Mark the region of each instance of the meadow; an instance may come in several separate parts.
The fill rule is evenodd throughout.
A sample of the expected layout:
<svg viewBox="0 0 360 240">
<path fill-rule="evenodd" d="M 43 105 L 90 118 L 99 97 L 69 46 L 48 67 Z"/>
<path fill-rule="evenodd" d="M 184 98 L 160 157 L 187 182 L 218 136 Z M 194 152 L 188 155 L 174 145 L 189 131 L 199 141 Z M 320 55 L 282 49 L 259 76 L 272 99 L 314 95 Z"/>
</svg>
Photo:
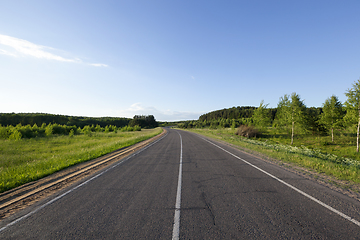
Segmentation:
<svg viewBox="0 0 360 240">
<path fill-rule="evenodd" d="M 41 178 L 63 169 L 79 163 L 91 160 L 123 147 L 127 147 L 162 133 L 162 128 L 155 128 L 153 129 L 143 129 L 140 131 L 134 131 L 128 132 L 122 131 L 106 132 L 91 132 L 90 134 L 64 135 L 52 134 L 46 137 L 24 138 L 12 140 L 13 139 L 0 139 L 0 193 L 21 185 Z"/>
</svg>

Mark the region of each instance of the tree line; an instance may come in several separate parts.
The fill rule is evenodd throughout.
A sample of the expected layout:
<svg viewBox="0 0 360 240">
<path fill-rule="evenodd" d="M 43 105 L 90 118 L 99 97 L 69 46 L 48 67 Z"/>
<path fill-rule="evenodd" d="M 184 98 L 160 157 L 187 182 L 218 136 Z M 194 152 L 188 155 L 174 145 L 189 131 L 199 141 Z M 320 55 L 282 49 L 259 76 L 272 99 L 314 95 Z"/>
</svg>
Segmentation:
<svg viewBox="0 0 360 240">
<path fill-rule="evenodd" d="M 35 122 L 34 126 L 29 124 L 24 126 L 21 124 L 14 126 L 9 125 L 7 126 L 0 126 L 0 139 L 19 140 L 23 138 L 27 138 L 48 137 L 55 135 L 67 135 L 71 136 L 82 134 L 90 136 L 97 132 L 103 132 L 108 133 L 112 132 L 116 133 L 119 131 L 123 132 L 134 131 L 141 131 L 141 127 L 137 125 L 131 126 L 117 127 L 113 125 L 109 125 L 102 127 L 99 125 L 87 125 L 82 128 L 81 127 L 73 126 L 61 125 L 56 123 L 54 124 L 51 123 L 47 124 L 43 123 L 40 127 Z"/>
<path fill-rule="evenodd" d="M 221 127 L 230 127 L 234 128 L 243 125 L 254 126 L 261 131 L 271 126 L 281 131 L 287 132 L 291 137 L 291 144 L 293 144 L 294 137 L 296 133 L 330 134 L 334 142 L 334 131 L 341 129 L 347 128 L 355 132 L 356 128 L 357 142 L 357 153 L 359 150 L 360 123 L 360 78 L 345 93 L 347 100 L 343 103 L 340 102 L 337 96 L 333 95 L 326 99 L 321 108 L 312 107 L 308 108 L 298 94 L 295 92 L 290 95 L 286 94 L 281 97 L 276 108 L 267 108 L 268 105 L 262 100 L 259 107 L 240 107 L 220 110 L 201 115 L 197 121 L 192 121 L 182 122 L 178 127 L 187 128 L 195 127 L 199 128 L 206 127 L 214 128 Z"/>
<path fill-rule="evenodd" d="M 43 123 L 48 124 L 50 123 L 71 126 L 83 127 L 89 125 L 99 125 L 103 127 L 110 125 L 121 127 L 127 126 L 132 119 L 130 118 L 106 117 L 90 117 L 72 116 L 51 114 L 41 113 L 0 113 L 0 124 L 4 126 L 15 126 L 19 124 L 26 125 L 32 125 L 36 124 L 40 127 Z"/>
<path fill-rule="evenodd" d="M 153 128 L 158 126 L 158 123 L 153 115 L 143 116 L 145 115 L 135 115 L 133 119 L 104 117 L 102 118 L 78 117 L 59 115 L 32 113 L 22 113 L 18 114 L 12 113 L 0 113 L 0 139 L 7 139 L 18 140 L 24 138 L 28 138 L 43 137 L 55 135 L 67 135 L 71 136 L 79 134 L 85 134 L 90 136 L 95 132 L 106 132 L 104 133 L 122 131 L 141 131 L 142 128 Z"/>
<path fill-rule="evenodd" d="M 129 118 L 109 117 L 84 117 L 61 115 L 50 114 L 42 113 L 0 113 L 0 125 L 5 126 L 15 126 L 19 124 L 23 126 L 29 125 L 33 126 L 35 124 L 40 127 L 43 124 L 56 124 L 70 126 L 74 126 L 82 128 L 85 126 L 99 125 L 101 127 L 112 126 L 121 127 L 130 126 L 134 126 L 138 125 L 143 128 L 153 128 L 158 126 L 158 123 L 153 115 L 135 115 L 133 119 Z"/>
</svg>

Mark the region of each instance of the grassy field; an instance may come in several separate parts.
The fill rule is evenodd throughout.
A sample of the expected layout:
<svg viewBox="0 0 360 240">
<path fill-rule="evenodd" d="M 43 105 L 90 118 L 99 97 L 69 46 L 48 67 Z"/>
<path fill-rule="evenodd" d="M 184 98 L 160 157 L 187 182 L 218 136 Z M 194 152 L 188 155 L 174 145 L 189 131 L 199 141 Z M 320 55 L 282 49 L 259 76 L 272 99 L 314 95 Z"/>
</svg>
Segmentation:
<svg viewBox="0 0 360 240">
<path fill-rule="evenodd" d="M 133 132 L 103 133 L 94 133 L 90 136 L 86 135 L 65 136 L 63 135 L 47 137 L 27 139 L 22 139 L 17 141 L 7 140 L 0 140 L 0 193 L 13 188 L 19 186 L 28 182 L 36 180 L 73 165 L 96 158 L 120 148 L 126 147 L 150 138 L 163 132 L 161 128 L 156 128 Z"/>
<path fill-rule="evenodd" d="M 331 136 L 321 136 L 305 134 L 299 134 L 295 136 L 293 145 L 298 147 L 303 146 L 314 149 L 318 149 L 322 151 L 344 157 L 355 159 L 360 161 L 360 154 L 356 152 L 356 133 L 354 130 L 353 133 L 347 132 L 336 132 L 334 135 L 334 142 L 331 141 Z M 266 132 L 265 132 L 261 138 L 258 138 L 258 140 L 263 141 L 268 141 L 273 143 L 286 144 L 290 144 L 290 134 L 278 134 L 274 129 L 270 129 Z"/>
<path fill-rule="evenodd" d="M 266 136 L 262 138 L 257 138 L 256 140 L 234 135 L 235 130 L 231 129 L 187 129 L 191 131 L 213 138 L 228 142 L 242 148 L 246 151 L 261 153 L 263 155 L 299 166 L 334 177 L 339 180 L 343 180 L 358 184 L 360 181 L 360 166 L 359 155 L 356 151 L 356 146 L 354 146 L 356 139 L 351 136 L 347 136 L 339 140 L 335 140 L 334 144 L 331 143 L 331 137 L 325 136 L 306 136 L 298 137 L 294 142 L 294 146 L 289 145 L 290 141 L 288 137 L 284 136 Z"/>
</svg>

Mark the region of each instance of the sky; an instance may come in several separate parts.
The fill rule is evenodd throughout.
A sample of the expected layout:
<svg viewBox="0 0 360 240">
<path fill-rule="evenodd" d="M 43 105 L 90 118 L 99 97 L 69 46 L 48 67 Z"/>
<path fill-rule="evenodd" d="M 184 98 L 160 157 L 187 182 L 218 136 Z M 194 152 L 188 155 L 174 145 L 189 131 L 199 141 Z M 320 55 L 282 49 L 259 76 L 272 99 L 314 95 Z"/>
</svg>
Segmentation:
<svg viewBox="0 0 360 240">
<path fill-rule="evenodd" d="M 177 0 L 125 0 L 110 1 L 102 0 L 63 0 L 59 1 L 37 0 L 2 0 L 0 11 L 0 113 L 46 113 L 76 116 L 102 117 L 106 116 L 131 118 L 135 115 L 153 115 L 160 121 L 196 120 L 202 114 L 212 111 L 237 106 L 258 106 L 262 100 L 271 107 L 276 107 L 282 96 L 296 92 L 308 107 L 320 107 L 331 95 L 337 95 L 341 102 L 346 101 L 345 93 L 360 76 L 360 1 L 307 0 L 301 1 L 253 0 L 249 1 Z"/>
</svg>

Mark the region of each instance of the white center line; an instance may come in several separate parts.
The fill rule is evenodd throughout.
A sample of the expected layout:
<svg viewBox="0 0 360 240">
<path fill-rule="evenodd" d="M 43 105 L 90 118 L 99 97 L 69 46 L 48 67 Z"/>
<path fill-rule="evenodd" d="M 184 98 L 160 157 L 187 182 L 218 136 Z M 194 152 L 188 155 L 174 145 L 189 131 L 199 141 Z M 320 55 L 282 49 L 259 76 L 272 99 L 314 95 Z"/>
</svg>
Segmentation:
<svg viewBox="0 0 360 240">
<path fill-rule="evenodd" d="M 224 151 L 236 158 L 242 161 L 260 171 L 264 173 L 274 179 L 285 185 L 299 193 L 317 203 L 331 211 L 350 221 L 358 226 L 360 226 L 360 222 L 341 212 L 326 204 L 306 193 L 295 187 L 284 181 L 273 175 L 258 167 L 243 159 L 228 151 L 208 140 L 204 138 L 201 138 L 204 140 Z"/>
<path fill-rule="evenodd" d="M 175 207 L 174 223 L 173 228 L 173 232 L 172 239 L 175 240 L 179 239 L 180 217 L 181 198 L 181 193 L 182 175 L 182 147 L 182 138 L 179 132 L 178 133 L 180 137 L 180 147 L 181 145 L 180 156 L 179 173 L 178 180 L 177 193 Z"/>
</svg>

